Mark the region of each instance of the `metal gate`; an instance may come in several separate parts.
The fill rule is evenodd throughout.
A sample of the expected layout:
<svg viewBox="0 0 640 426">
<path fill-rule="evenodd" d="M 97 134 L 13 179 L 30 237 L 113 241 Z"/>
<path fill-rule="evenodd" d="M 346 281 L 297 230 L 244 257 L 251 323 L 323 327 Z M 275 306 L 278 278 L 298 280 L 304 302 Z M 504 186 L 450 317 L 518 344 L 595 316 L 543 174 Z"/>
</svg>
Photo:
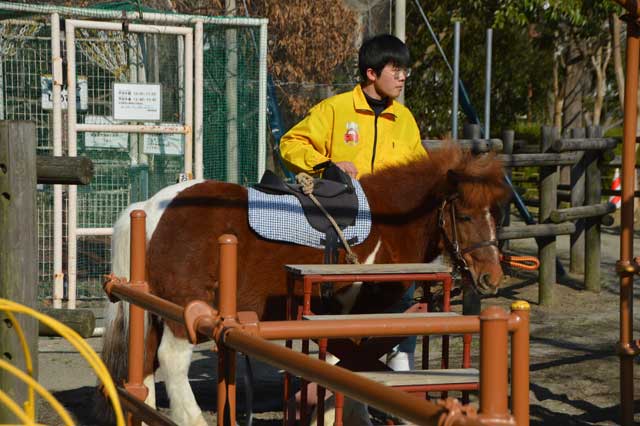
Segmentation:
<svg viewBox="0 0 640 426">
<path fill-rule="evenodd" d="M 132 202 L 144 199 L 177 180 L 181 174 L 244 183 L 254 182 L 264 169 L 266 148 L 266 19 L 193 16 L 148 12 L 85 9 L 0 2 L 0 119 L 36 120 L 38 128 L 38 154 L 43 155 L 83 155 L 92 158 L 95 168 L 95 178 L 88 187 L 41 186 L 38 193 L 40 297 L 53 297 L 55 306 L 60 306 L 65 292 L 69 297 L 69 307 L 75 307 L 75 293 L 81 298 L 103 297 L 101 281 L 110 268 L 110 232 L 119 212 Z M 131 87 L 160 85 L 160 120 L 114 121 L 113 91 Z M 189 42 L 193 48 L 192 60 L 188 58 Z M 73 59 L 76 63 L 75 72 L 70 72 Z M 185 99 L 192 94 L 193 103 Z"/>
</svg>

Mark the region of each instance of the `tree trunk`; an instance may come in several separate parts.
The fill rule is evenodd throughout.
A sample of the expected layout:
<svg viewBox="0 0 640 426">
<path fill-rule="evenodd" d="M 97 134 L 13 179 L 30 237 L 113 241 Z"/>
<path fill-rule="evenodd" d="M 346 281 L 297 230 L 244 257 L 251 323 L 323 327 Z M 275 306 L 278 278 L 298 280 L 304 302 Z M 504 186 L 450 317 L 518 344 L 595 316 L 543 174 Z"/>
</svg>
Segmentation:
<svg viewBox="0 0 640 426">
<path fill-rule="evenodd" d="M 596 126 L 600 125 L 602 108 L 603 108 L 604 100 L 606 92 L 606 72 L 611 56 L 611 43 L 607 43 L 607 47 L 599 46 L 595 54 L 590 58 L 596 74 L 596 95 L 594 103 L 593 118 L 592 125 Z"/>
<path fill-rule="evenodd" d="M 530 81 L 528 85 L 527 98 L 527 124 L 531 124 L 533 120 L 533 111 L 532 107 L 533 95 L 533 86 L 531 82 Z"/>
<path fill-rule="evenodd" d="M 559 58 L 554 59 L 553 74 L 553 93 L 554 97 L 553 104 L 553 127 L 560 128 L 562 127 L 562 114 L 563 110 L 564 98 L 562 91 L 560 90 L 559 73 Z"/>
<path fill-rule="evenodd" d="M 615 74 L 618 87 L 618 94 L 621 110 L 623 110 L 624 106 L 625 79 L 623 66 L 621 52 L 621 26 L 619 17 L 615 13 L 610 16 L 610 28 L 612 40 L 612 46 L 614 65 Z"/>
<path fill-rule="evenodd" d="M 572 39 L 569 46 L 566 60 L 564 90 L 563 119 L 562 133 L 569 128 L 583 127 L 583 107 L 582 102 L 584 62 L 581 53 L 576 44 L 576 40 Z"/>
</svg>

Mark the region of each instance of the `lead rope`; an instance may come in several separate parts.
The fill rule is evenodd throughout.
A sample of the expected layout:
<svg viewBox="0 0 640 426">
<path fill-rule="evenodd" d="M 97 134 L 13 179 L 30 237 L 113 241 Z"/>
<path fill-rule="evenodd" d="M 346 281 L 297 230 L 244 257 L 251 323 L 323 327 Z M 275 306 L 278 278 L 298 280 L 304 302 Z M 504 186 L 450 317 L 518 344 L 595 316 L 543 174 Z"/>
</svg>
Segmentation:
<svg viewBox="0 0 640 426">
<path fill-rule="evenodd" d="M 540 265 L 540 261 L 536 257 L 532 256 L 515 256 L 511 255 L 501 254 L 500 257 L 500 261 L 508 265 L 508 266 L 525 270 L 537 270 Z"/>
<path fill-rule="evenodd" d="M 357 256 L 351 249 L 351 248 L 338 225 L 328 211 L 324 208 L 313 194 L 314 184 L 314 180 L 308 173 L 301 172 L 296 177 L 296 182 L 302 186 L 302 192 L 309 197 L 327 218 L 337 233 L 346 251 L 345 260 L 350 264 L 360 264 Z"/>
</svg>

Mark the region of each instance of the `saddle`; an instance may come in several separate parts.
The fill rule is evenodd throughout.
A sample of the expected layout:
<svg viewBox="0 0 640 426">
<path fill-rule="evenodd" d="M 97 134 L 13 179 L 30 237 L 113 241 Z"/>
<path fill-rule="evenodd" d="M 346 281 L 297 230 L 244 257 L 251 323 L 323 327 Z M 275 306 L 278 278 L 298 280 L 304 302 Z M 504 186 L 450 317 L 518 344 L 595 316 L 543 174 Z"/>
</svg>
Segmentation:
<svg viewBox="0 0 640 426">
<path fill-rule="evenodd" d="M 331 164 L 325 169 L 322 179 L 314 179 L 314 187 L 313 194 L 319 202 L 335 220 L 341 230 L 354 224 L 358 211 L 358 199 L 351 178 L 335 165 Z M 300 201 L 306 218 L 310 225 L 321 233 L 325 234 L 333 227 L 325 215 L 302 190 L 302 185 L 287 183 L 271 171 L 267 170 L 258 184 L 253 185 L 254 189 L 271 195 L 293 195 Z"/>
</svg>

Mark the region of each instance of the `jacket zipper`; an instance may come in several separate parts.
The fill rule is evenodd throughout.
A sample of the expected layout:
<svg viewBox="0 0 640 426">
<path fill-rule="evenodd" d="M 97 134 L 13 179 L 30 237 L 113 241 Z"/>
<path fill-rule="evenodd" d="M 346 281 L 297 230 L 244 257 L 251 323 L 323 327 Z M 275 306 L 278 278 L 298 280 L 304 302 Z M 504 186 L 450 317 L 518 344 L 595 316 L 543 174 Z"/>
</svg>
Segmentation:
<svg viewBox="0 0 640 426">
<path fill-rule="evenodd" d="M 371 173 L 375 172 L 374 171 L 374 164 L 376 155 L 377 139 L 377 133 L 378 135 L 377 127 L 378 115 L 375 115 L 374 124 L 374 140 L 372 156 L 371 165 Z"/>
</svg>

